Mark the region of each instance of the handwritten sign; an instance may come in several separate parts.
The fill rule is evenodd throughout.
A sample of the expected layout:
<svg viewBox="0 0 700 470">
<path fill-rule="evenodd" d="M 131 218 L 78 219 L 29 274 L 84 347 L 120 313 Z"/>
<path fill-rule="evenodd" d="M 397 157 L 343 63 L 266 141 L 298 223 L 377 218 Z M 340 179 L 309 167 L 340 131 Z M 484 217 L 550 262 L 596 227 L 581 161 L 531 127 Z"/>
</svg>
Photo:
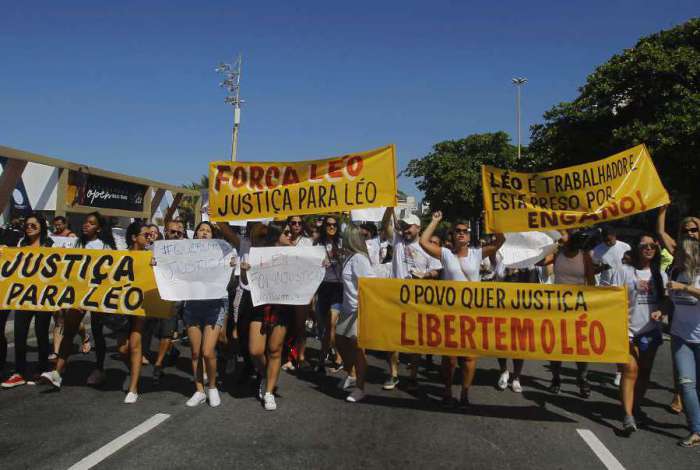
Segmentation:
<svg viewBox="0 0 700 470">
<path fill-rule="evenodd" d="M 67 237 L 50 235 L 51 240 L 52 238 L 54 248 L 71 248 L 75 247 L 78 239 L 75 237 Z"/>
<path fill-rule="evenodd" d="M 326 257 L 325 249 L 319 245 L 311 247 L 267 247 L 263 248 L 251 247 L 249 255 L 249 262 L 251 266 L 247 273 L 248 280 L 251 287 L 251 295 L 254 306 L 266 304 L 308 305 L 323 279 L 325 275 L 323 261 Z"/>
<path fill-rule="evenodd" d="M 233 269 L 230 265 L 231 258 L 236 256 L 236 250 L 223 240 L 213 239 L 196 239 L 192 240 L 163 240 L 154 242 L 153 253 L 156 264 L 154 268 L 155 277 L 160 294 L 163 299 L 176 301 L 191 300 L 219 299 L 227 295 L 227 286 Z"/>
<path fill-rule="evenodd" d="M 0 310 L 54 311 L 71 308 L 106 313 L 127 314 L 141 316 L 167 317 L 171 315 L 172 304 L 162 301 L 158 293 L 150 264 L 151 253 L 144 251 L 124 251 L 54 248 L 4 248 L 0 255 Z"/>
</svg>

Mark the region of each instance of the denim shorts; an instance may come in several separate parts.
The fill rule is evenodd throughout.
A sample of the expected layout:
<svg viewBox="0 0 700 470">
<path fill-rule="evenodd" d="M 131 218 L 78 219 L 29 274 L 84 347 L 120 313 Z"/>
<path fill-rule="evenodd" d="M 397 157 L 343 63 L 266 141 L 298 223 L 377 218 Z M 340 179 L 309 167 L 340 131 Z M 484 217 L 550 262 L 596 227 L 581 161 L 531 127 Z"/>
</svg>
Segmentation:
<svg viewBox="0 0 700 470">
<path fill-rule="evenodd" d="M 228 309 L 228 298 L 218 299 L 196 300 L 185 301 L 183 307 L 183 319 L 186 326 L 190 327 L 194 326 L 198 327 L 213 326 L 217 326 L 222 327 L 224 323 L 224 319 Z"/>
</svg>

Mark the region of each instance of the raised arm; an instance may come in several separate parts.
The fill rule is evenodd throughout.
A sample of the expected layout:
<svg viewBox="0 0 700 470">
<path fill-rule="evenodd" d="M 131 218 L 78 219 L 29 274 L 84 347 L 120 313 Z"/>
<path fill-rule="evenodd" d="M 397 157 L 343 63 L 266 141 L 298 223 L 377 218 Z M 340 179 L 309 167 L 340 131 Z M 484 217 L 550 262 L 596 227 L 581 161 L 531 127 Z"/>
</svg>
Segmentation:
<svg viewBox="0 0 700 470">
<path fill-rule="evenodd" d="M 674 256 L 676 246 L 676 242 L 666 231 L 665 222 L 668 205 L 663 205 L 665 206 L 660 207 L 658 212 L 656 228 L 657 229 L 657 233 L 664 247 Z"/>
<path fill-rule="evenodd" d="M 442 253 L 440 247 L 430 243 L 430 239 L 442 219 L 443 216 L 441 211 L 437 211 L 433 213 L 431 222 L 421 235 L 419 242 L 422 249 L 431 256 L 438 259 L 442 259 Z"/>
<path fill-rule="evenodd" d="M 240 238 L 238 234 L 225 222 L 217 222 L 217 226 L 221 231 L 222 237 L 230 244 L 238 250 L 240 249 Z"/>
<path fill-rule="evenodd" d="M 489 257 L 496 254 L 497 252 L 505 242 L 505 236 L 501 233 L 494 233 L 495 240 L 491 243 L 482 247 L 482 258 Z"/>
<path fill-rule="evenodd" d="M 394 215 L 394 207 L 387 207 L 381 222 L 381 233 L 385 240 L 388 240 L 390 243 L 393 238 L 394 228 L 394 221 L 392 220 Z"/>
</svg>

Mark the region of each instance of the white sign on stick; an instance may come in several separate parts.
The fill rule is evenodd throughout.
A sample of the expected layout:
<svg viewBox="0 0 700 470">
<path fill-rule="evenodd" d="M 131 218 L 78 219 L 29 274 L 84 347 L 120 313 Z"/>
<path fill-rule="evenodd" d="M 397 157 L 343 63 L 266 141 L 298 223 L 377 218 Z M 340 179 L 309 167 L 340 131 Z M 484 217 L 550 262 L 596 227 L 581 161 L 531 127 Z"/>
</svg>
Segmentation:
<svg viewBox="0 0 700 470">
<path fill-rule="evenodd" d="M 322 263 L 326 256 L 325 247 L 318 246 L 311 247 L 251 247 L 248 257 L 250 268 L 247 272 L 247 277 L 251 290 L 251 295 L 254 307 L 265 304 L 303 305 L 309 304 L 325 275 L 325 268 Z"/>
<path fill-rule="evenodd" d="M 531 268 L 538 262 L 555 251 L 557 244 L 557 240 L 562 236 L 556 231 L 549 231 L 547 232 L 521 232 L 505 233 L 505 242 L 499 250 L 499 252 L 502 257 L 502 262 L 507 268 L 518 269 Z"/>
<path fill-rule="evenodd" d="M 383 218 L 386 208 L 384 207 L 377 207 L 375 208 L 371 208 L 359 209 L 351 210 L 351 217 L 352 221 L 377 222 L 381 222 Z"/>
<path fill-rule="evenodd" d="M 237 256 L 236 250 L 224 240 L 214 239 L 191 239 L 189 240 L 164 240 L 156 241 L 153 246 L 153 255 L 156 262 L 154 273 L 160 295 L 163 300 L 177 301 L 190 300 L 219 299 L 227 296 L 227 287 L 233 269 L 230 265 L 231 258 Z"/>
</svg>

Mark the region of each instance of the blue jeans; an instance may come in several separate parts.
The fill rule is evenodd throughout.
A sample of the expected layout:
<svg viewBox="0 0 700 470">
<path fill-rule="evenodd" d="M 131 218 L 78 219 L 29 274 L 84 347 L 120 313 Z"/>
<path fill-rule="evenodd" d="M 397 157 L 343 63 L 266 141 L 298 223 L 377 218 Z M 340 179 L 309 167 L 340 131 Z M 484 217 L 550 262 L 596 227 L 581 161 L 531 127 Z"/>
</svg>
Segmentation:
<svg viewBox="0 0 700 470">
<path fill-rule="evenodd" d="M 676 336 L 672 336 L 672 350 L 677 371 L 679 385 L 681 392 L 683 401 L 683 405 L 688 421 L 691 432 L 700 433 L 700 387 L 698 387 L 698 379 L 700 379 L 700 343 L 689 343 Z"/>
</svg>

